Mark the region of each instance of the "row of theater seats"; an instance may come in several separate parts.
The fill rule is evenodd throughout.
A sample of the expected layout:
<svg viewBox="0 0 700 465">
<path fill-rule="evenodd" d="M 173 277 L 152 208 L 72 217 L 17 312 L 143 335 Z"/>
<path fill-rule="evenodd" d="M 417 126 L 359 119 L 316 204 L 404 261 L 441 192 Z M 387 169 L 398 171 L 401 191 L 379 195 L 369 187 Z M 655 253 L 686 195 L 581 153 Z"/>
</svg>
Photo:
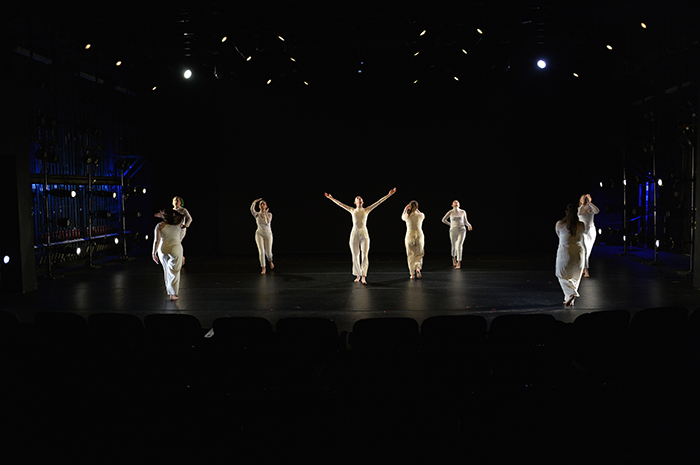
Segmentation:
<svg viewBox="0 0 700 465">
<path fill-rule="evenodd" d="M 142 319 L 130 313 L 93 313 L 86 319 L 73 312 L 38 312 L 32 325 L 22 325 L 12 313 L 0 312 L 0 343 L 4 350 L 4 359 L 18 357 L 24 363 L 37 363 L 48 358 L 58 358 L 51 363 L 73 365 L 90 362 L 90 366 L 103 366 L 127 360 L 139 366 L 149 357 L 176 358 L 201 366 L 257 363 L 288 372 L 296 367 L 307 380 L 323 375 L 342 376 L 342 372 L 375 363 L 382 367 L 376 374 L 384 383 L 401 374 L 426 375 L 425 371 L 433 372 L 432 377 L 446 383 L 470 378 L 474 381 L 512 381 L 517 383 L 555 385 L 582 379 L 602 381 L 660 364 L 690 362 L 700 346 L 700 312 L 690 312 L 684 307 L 646 308 L 633 314 L 625 310 L 609 310 L 582 314 L 568 325 L 547 314 L 513 314 L 496 316 L 488 327 L 485 317 L 474 315 L 446 315 L 429 317 L 420 324 L 414 319 L 402 317 L 370 318 L 356 321 L 350 334 L 340 333 L 331 318 L 281 318 L 274 326 L 263 317 L 223 317 L 215 320 L 211 329 L 203 327 L 193 314 L 148 314 Z M 352 385 L 349 379 L 342 386 Z"/>
<path fill-rule="evenodd" d="M 22 326 L 14 315 L 0 312 L 2 438 L 36 461 L 65 459 L 74 451 L 83 451 L 91 461 L 169 461 L 255 463 L 278 463 L 292 459 L 318 464 L 505 463 L 526 460 L 556 464 L 699 463 L 700 450 L 695 439 L 700 433 L 700 313 L 677 306 L 636 311 L 610 310 L 582 314 L 569 324 L 543 314 L 498 315 L 488 324 L 484 317 L 472 315 L 433 316 L 419 323 L 411 318 L 373 318 L 358 320 L 348 334 L 340 333 L 332 320 L 323 318 L 282 318 L 274 326 L 265 318 L 227 317 L 215 320 L 211 328 L 203 328 L 196 316 L 185 314 L 148 314 L 143 319 L 128 313 L 93 313 L 86 319 L 74 313 L 37 312 L 34 324 Z"/>
</svg>

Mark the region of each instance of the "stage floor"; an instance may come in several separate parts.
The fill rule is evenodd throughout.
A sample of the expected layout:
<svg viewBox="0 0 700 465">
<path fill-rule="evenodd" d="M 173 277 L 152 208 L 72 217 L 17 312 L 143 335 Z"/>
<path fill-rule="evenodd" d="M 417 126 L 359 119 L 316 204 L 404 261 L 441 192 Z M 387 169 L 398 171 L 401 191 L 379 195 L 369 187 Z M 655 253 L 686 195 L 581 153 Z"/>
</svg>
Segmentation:
<svg viewBox="0 0 700 465">
<path fill-rule="evenodd" d="M 143 317 L 149 313 L 176 312 L 192 314 L 208 329 L 216 318 L 227 316 L 263 316 L 273 323 L 283 317 L 314 316 L 332 318 L 340 331 L 350 331 L 354 322 L 363 318 L 387 316 L 412 317 L 420 323 L 428 316 L 450 314 L 479 314 L 489 321 L 498 315 L 513 313 L 548 313 L 567 323 L 582 313 L 607 309 L 626 309 L 632 312 L 643 308 L 671 305 L 685 306 L 691 311 L 700 305 L 700 294 L 689 276 L 690 256 L 661 253 L 655 264 L 653 251 L 635 249 L 623 256 L 621 247 L 600 245 L 593 250 L 591 278 L 583 280 L 575 306 L 569 310 L 562 305 L 563 295 L 554 274 L 554 254 L 511 256 L 479 256 L 472 251 L 459 271 L 452 269 L 449 257 L 427 257 L 421 280 L 410 280 L 404 256 L 371 254 L 367 286 L 353 282 L 349 253 L 329 256 L 277 256 L 275 270 L 264 276 L 260 275 L 256 257 L 188 257 L 183 272 L 179 301 L 170 302 L 165 294 L 161 267 L 144 254 L 126 260 L 114 259 L 101 262 L 99 268 L 76 267 L 56 270 L 57 279 L 39 278 L 38 291 L 3 298 L 2 307 L 18 316 L 21 323 L 32 324 L 34 312 L 47 310 L 74 312 L 85 316 L 97 312 L 126 312 Z"/>
</svg>

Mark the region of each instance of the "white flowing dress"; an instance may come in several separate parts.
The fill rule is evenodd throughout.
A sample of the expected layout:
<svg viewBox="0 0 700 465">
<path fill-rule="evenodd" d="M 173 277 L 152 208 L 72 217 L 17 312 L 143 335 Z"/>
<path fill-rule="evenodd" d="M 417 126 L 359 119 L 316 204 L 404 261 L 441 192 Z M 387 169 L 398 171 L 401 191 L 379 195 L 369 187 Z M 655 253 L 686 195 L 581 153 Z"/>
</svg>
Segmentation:
<svg viewBox="0 0 700 465">
<path fill-rule="evenodd" d="M 417 270 L 422 269 L 424 253 L 424 235 L 422 230 L 422 226 L 425 216 L 422 212 L 416 211 L 409 215 L 404 211 L 402 215 L 402 220 L 406 222 L 406 227 L 405 244 L 407 256 L 407 261 L 410 274 L 413 276 Z"/>
<path fill-rule="evenodd" d="M 442 222 L 450 226 L 451 256 L 456 258 L 457 261 L 462 261 L 463 249 L 463 245 L 466 237 L 467 227 L 471 228 L 471 224 L 468 222 L 466 212 L 459 208 L 453 208 L 443 217 Z"/>
<path fill-rule="evenodd" d="M 272 246 L 273 244 L 273 236 L 271 228 L 272 213 L 268 212 L 259 212 L 255 210 L 255 201 L 251 206 L 251 214 L 256 218 L 257 228 L 255 235 L 255 240 L 258 248 L 260 265 L 262 268 L 266 268 L 266 262 L 273 262 Z"/>
<path fill-rule="evenodd" d="M 157 243 L 156 248 L 159 260 L 163 268 L 165 285 L 168 295 L 179 295 L 180 273 L 182 264 L 183 250 L 181 242 L 181 225 L 169 225 L 161 222 L 156 228 L 156 237 Z"/>
<path fill-rule="evenodd" d="M 583 268 L 588 269 L 591 252 L 597 236 L 596 228 L 594 222 L 594 215 L 599 214 L 599 208 L 589 202 L 588 204 L 579 206 L 578 211 L 579 220 L 583 222 L 585 226 L 584 235 L 585 259 Z"/>
<path fill-rule="evenodd" d="M 556 259 L 555 274 L 558 279 L 564 295 L 564 302 L 568 301 L 572 297 L 579 297 L 578 289 L 583 271 L 583 265 L 585 258 L 585 253 L 583 241 L 584 224 L 579 224 L 575 235 L 571 235 L 564 220 L 556 223 L 555 230 L 559 240 Z"/>
</svg>

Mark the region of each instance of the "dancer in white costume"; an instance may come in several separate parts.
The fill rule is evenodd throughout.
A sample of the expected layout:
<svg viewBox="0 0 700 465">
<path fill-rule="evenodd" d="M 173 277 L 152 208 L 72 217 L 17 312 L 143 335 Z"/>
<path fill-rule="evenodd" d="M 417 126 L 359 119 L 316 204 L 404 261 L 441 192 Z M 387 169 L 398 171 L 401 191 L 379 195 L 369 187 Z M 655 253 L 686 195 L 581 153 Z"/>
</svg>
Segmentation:
<svg viewBox="0 0 700 465">
<path fill-rule="evenodd" d="M 584 236 L 585 258 L 583 273 L 583 277 L 589 278 L 589 261 L 592 249 L 596 239 L 597 233 L 594 222 L 594 215 L 599 214 L 599 208 L 593 204 L 590 194 L 586 194 L 581 196 L 578 209 L 578 219 L 583 222 L 585 226 Z"/>
<path fill-rule="evenodd" d="M 573 306 L 575 298 L 579 296 L 578 290 L 583 270 L 583 266 L 585 258 L 585 251 L 583 241 L 584 230 L 585 226 L 583 222 L 579 221 L 577 206 L 574 204 L 568 204 L 566 212 L 566 217 L 556 223 L 555 230 L 559 239 L 555 269 L 555 274 L 558 279 L 564 294 L 564 304 L 568 307 Z"/>
<path fill-rule="evenodd" d="M 356 277 L 355 282 L 359 282 L 366 284 L 366 277 L 369 263 L 368 258 L 368 254 L 370 243 L 368 231 L 366 227 L 367 217 L 370 212 L 396 192 L 396 188 L 393 188 L 389 193 L 370 206 L 365 208 L 363 206 L 363 200 L 359 195 L 355 199 L 355 208 L 346 205 L 335 199 L 332 195 L 325 193 L 325 196 L 342 208 L 351 213 L 353 221 L 353 228 L 351 232 L 349 243 L 353 260 L 353 273 Z"/>
<path fill-rule="evenodd" d="M 180 225 L 181 229 L 181 241 L 185 237 L 187 230 L 192 222 L 192 218 L 188 210 L 184 206 L 184 199 L 179 196 L 175 196 L 172 200 L 173 209 L 183 215 L 184 219 Z"/>
<path fill-rule="evenodd" d="M 251 214 L 256 218 L 257 228 L 255 235 L 255 240 L 258 248 L 260 265 L 262 269 L 261 274 L 266 274 L 266 259 L 269 263 L 270 269 L 274 269 L 273 256 L 272 252 L 273 236 L 271 228 L 272 215 L 269 211 L 267 204 L 261 197 L 252 202 L 250 209 Z M 259 202 L 260 211 L 256 211 L 255 206 Z"/>
<path fill-rule="evenodd" d="M 183 257 L 183 249 L 181 243 L 181 228 L 180 226 L 184 219 L 183 215 L 173 209 L 169 209 L 156 215 L 164 220 L 156 225 L 154 233 L 154 240 L 152 252 L 152 258 L 156 264 L 160 263 L 163 267 L 165 284 L 166 290 L 171 300 L 177 300 L 179 297 L 180 273 Z"/>
<path fill-rule="evenodd" d="M 472 225 L 468 222 L 466 212 L 460 208 L 460 201 L 454 200 L 452 204 L 452 209 L 443 217 L 442 222 L 450 226 L 451 255 L 454 269 L 460 269 L 462 260 L 463 246 L 466 235 L 466 231 L 472 231 Z"/>
<path fill-rule="evenodd" d="M 424 235 L 422 229 L 422 224 L 425 218 L 424 214 L 418 210 L 418 201 L 412 200 L 405 208 L 402 214 L 402 220 L 406 222 L 406 231 L 405 242 L 410 279 L 419 278 L 423 277 L 421 271 L 423 262 L 424 252 Z"/>
</svg>

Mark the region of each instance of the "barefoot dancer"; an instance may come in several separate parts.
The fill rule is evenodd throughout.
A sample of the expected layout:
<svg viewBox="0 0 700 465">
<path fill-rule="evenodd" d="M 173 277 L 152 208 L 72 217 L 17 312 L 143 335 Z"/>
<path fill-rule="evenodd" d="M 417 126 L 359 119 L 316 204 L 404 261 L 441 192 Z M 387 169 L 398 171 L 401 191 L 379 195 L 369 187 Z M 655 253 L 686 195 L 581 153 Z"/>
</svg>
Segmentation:
<svg viewBox="0 0 700 465">
<path fill-rule="evenodd" d="M 599 214 L 599 208 L 592 203 L 592 199 L 590 194 L 586 194 L 581 196 L 578 209 L 578 219 L 583 222 L 585 226 L 584 236 L 585 256 L 585 260 L 583 273 L 583 277 L 587 278 L 590 277 L 589 272 L 589 261 L 592 249 L 596 239 L 597 234 L 594 222 L 594 215 Z"/>
<path fill-rule="evenodd" d="M 366 227 L 367 217 L 370 212 L 396 192 L 396 188 L 393 188 L 389 193 L 370 206 L 365 208 L 363 206 L 363 200 L 359 195 L 355 199 L 355 208 L 346 205 L 335 199 L 332 195 L 325 193 L 326 197 L 351 214 L 353 221 L 353 226 L 350 237 L 349 243 L 353 260 L 353 273 L 356 277 L 355 282 L 360 282 L 365 285 L 369 262 L 368 257 L 370 242 L 368 231 Z"/>
<path fill-rule="evenodd" d="M 253 216 L 255 217 L 258 227 L 255 234 L 255 238 L 258 249 L 260 265 L 262 269 L 261 274 L 266 274 L 266 258 L 269 263 L 270 269 L 274 269 L 272 249 L 273 239 L 273 235 L 271 230 L 271 226 L 272 215 L 269 211 L 267 204 L 261 197 L 253 201 L 250 209 Z M 260 212 L 255 210 L 256 205 L 259 201 Z"/>
<path fill-rule="evenodd" d="M 182 264 L 183 254 L 183 249 L 181 243 L 181 230 L 180 226 L 185 216 L 171 208 L 170 208 L 156 215 L 164 220 L 156 225 L 154 233 L 154 240 L 152 252 L 152 258 L 156 264 L 160 263 L 163 267 L 165 286 L 170 300 L 177 300 L 179 296 L 180 272 Z"/>
<path fill-rule="evenodd" d="M 460 208 L 460 201 L 454 200 L 452 204 L 452 209 L 443 217 L 442 222 L 450 226 L 451 255 L 454 269 L 460 269 L 462 260 L 463 246 L 466 235 L 466 231 L 472 231 L 472 225 L 468 222 L 466 212 Z"/>
<path fill-rule="evenodd" d="M 405 242 L 410 279 L 418 278 L 422 277 L 421 271 L 424 253 L 424 235 L 422 229 L 422 224 L 425 218 L 424 214 L 418 210 L 418 203 L 413 199 L 405 208 L 402 215 L 402 220 L 406 222 L 406 231 Z"/>
<path fill-rule="evenodd" d="M 576 204 L 568 204 L 565 217 L 556 223 L 555 230 L 559 238 L 559 242 L 556 259 L 555 274 L 558 279 L 564 295 L 564 303 L 567 308 L 573 306 L 575 298 L 579 296 L 578 290 L 582 275 L 585 258 L 584 234 L 585 226 L 578 218 L 578 210 Z"/>
</svg>

